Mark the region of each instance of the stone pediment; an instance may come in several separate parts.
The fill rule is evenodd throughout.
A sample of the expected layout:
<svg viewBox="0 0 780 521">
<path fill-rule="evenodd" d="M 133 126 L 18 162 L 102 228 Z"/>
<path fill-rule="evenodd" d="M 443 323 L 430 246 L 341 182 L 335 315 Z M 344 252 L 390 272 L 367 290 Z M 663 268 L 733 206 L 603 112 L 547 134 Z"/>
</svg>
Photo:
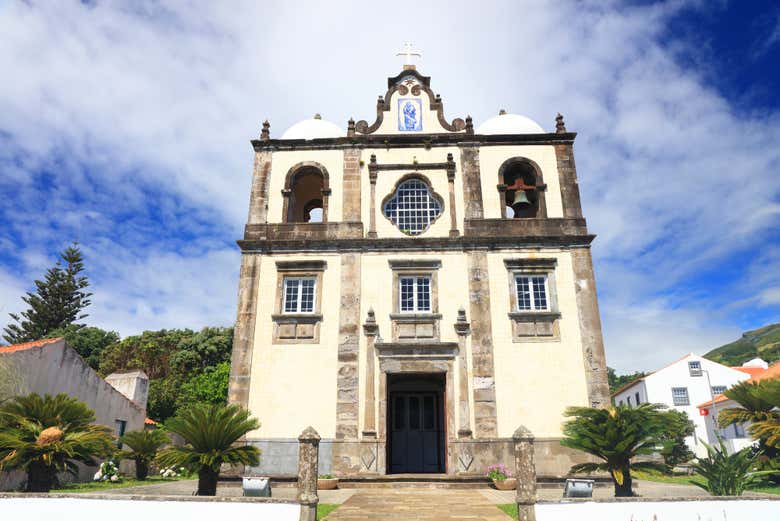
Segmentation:
<svg viewBox="0 0 780 521">
<path fill-rule="evenodd" d="M 456 118 L 449 122 L 445 118 L 441 96 L 433 92 L 430 87 L 430 77 L 424 76 L 414 69 L 406 69 L 396 76 L 388 78 L 388 89 L 385 95 L 378 98 L 376 119 L 371 125 L 365 120 L 358 121 L 354 127 L 357 134 L 424 134 L 454 132 L 473 133 L 469 119 Z"/>
</svg>

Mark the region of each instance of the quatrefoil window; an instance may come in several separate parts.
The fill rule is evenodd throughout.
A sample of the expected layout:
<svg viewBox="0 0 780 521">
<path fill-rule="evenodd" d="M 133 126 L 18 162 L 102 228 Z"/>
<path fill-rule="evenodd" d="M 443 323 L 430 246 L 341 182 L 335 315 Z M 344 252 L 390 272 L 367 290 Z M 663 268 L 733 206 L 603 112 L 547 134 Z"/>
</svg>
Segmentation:
<svg viewBox="0 0 780 521">
<path fill-rule="evenodd" d="M 424 232 L 441 214 L 443 205 L 441 199 L 433 192 L 428 184 L 422 179 L 415 177 L 401 182 L 397 187 L 393 195 L 384 202 L 383 212 L 386 217 L 404 233 L 408 235 L 418 235 Z"/>
</svg>

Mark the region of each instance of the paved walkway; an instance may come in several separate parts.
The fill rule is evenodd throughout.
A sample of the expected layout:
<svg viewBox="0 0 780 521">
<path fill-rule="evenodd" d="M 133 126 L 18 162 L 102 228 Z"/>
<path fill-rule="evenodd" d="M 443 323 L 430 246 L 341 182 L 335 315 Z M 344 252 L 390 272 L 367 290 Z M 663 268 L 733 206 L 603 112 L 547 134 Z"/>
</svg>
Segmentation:
<svg viewBox="0 0 780 521">
<path fill-rule="evenodd" d="M 327 517 L 327 521 L 360 521 L 390 519 L 394 521 L 429 521 L 462 520 L 508 521 L 509 517 L 476 490 L 430 489 L 360 489 Z"/>
</svg>

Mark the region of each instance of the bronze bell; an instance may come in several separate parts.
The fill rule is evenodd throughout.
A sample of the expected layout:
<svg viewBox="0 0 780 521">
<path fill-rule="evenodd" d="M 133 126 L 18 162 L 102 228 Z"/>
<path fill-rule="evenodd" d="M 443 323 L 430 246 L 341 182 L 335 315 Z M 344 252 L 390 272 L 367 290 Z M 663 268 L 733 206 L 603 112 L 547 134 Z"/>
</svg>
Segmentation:
<svg viewBox="0 0 780 521">
<path fill-rule="evenodd" d="M 514 199 L 512 205 L 513 208 L 519 205 L 522 206 L 530 206 L 531 202 L 528 198 L 526 192 L 523 190 L 516 190 L 514 195 Z"/>
</svg>

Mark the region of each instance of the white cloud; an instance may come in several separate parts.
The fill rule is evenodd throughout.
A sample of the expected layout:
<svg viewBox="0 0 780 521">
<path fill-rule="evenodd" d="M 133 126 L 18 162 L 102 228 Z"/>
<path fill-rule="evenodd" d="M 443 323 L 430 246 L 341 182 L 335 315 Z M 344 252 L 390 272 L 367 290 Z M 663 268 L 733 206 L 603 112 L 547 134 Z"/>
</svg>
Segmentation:
<svg viewBox="0 0 780 521">
<path fill-rule="evenodd" d="M 11 71 L 13 80 L 0 83 L 0 191 L 12 196 L 0 240 L 13 244 L 6 256 L 22 266 L 12 291 L 18 292 L 64 242 L 76 237 L 84 244 L 95 283 L 94 320 L 123 334 L 146 328 L 202 325 L 233 320 L 238 256 L 229 241 L 238 237 L 246 214 L 251 168 L 250 138 L 257 136 L 262 119 L 270 118 L 274 137 L 294 122 L 316 113 L 345 126 L 347 118 L 372 119 L 375 95 L 385 91 L 384 78 L 397 72 L 400 62 L 392 56 L 403 40 L 411 39 L 425 53 L 420 70 L 432 76 L 434 90 L 442 93 L 448 118 L 471 114 L 478 124 L 502 108 L 529 115 L 551 130 L 556 111 L 565 113 L 568 128 L 580 133 L 575 149 L 584 207 L 591 231 L 599 235 L 594 250 L 610 364 L 629 371 L 632 359 L 653 366 L 694 348 L 705 349 L 731 339 L 740 329 L 726 315 L 716 324 L 706 318 L 734 302 L 696 301 L 697 295 L 676 291 L 677 285 L 744 252 L 760 249 L 780 220 L 780 179 L 775 175 L 780 159 L 780 125 L 775 113 L 739 114 L 695 71 L 676 64 L 674 50 L 685 42 L 669 40 L 665 25 L 687 2 L 628 7 L 616 1 L 492 3 L 475 8 L 473 2 L 423 3 L 413 10 L 381 8 L 371 2 L 275 3 L 155 4 L 4 3 L 0 9 L 0 70 Z M 772 285 L 759 286 L 771 265 L 755 261 L 731 283 L 740 306 L 776 304 Z"/>
</svg>

